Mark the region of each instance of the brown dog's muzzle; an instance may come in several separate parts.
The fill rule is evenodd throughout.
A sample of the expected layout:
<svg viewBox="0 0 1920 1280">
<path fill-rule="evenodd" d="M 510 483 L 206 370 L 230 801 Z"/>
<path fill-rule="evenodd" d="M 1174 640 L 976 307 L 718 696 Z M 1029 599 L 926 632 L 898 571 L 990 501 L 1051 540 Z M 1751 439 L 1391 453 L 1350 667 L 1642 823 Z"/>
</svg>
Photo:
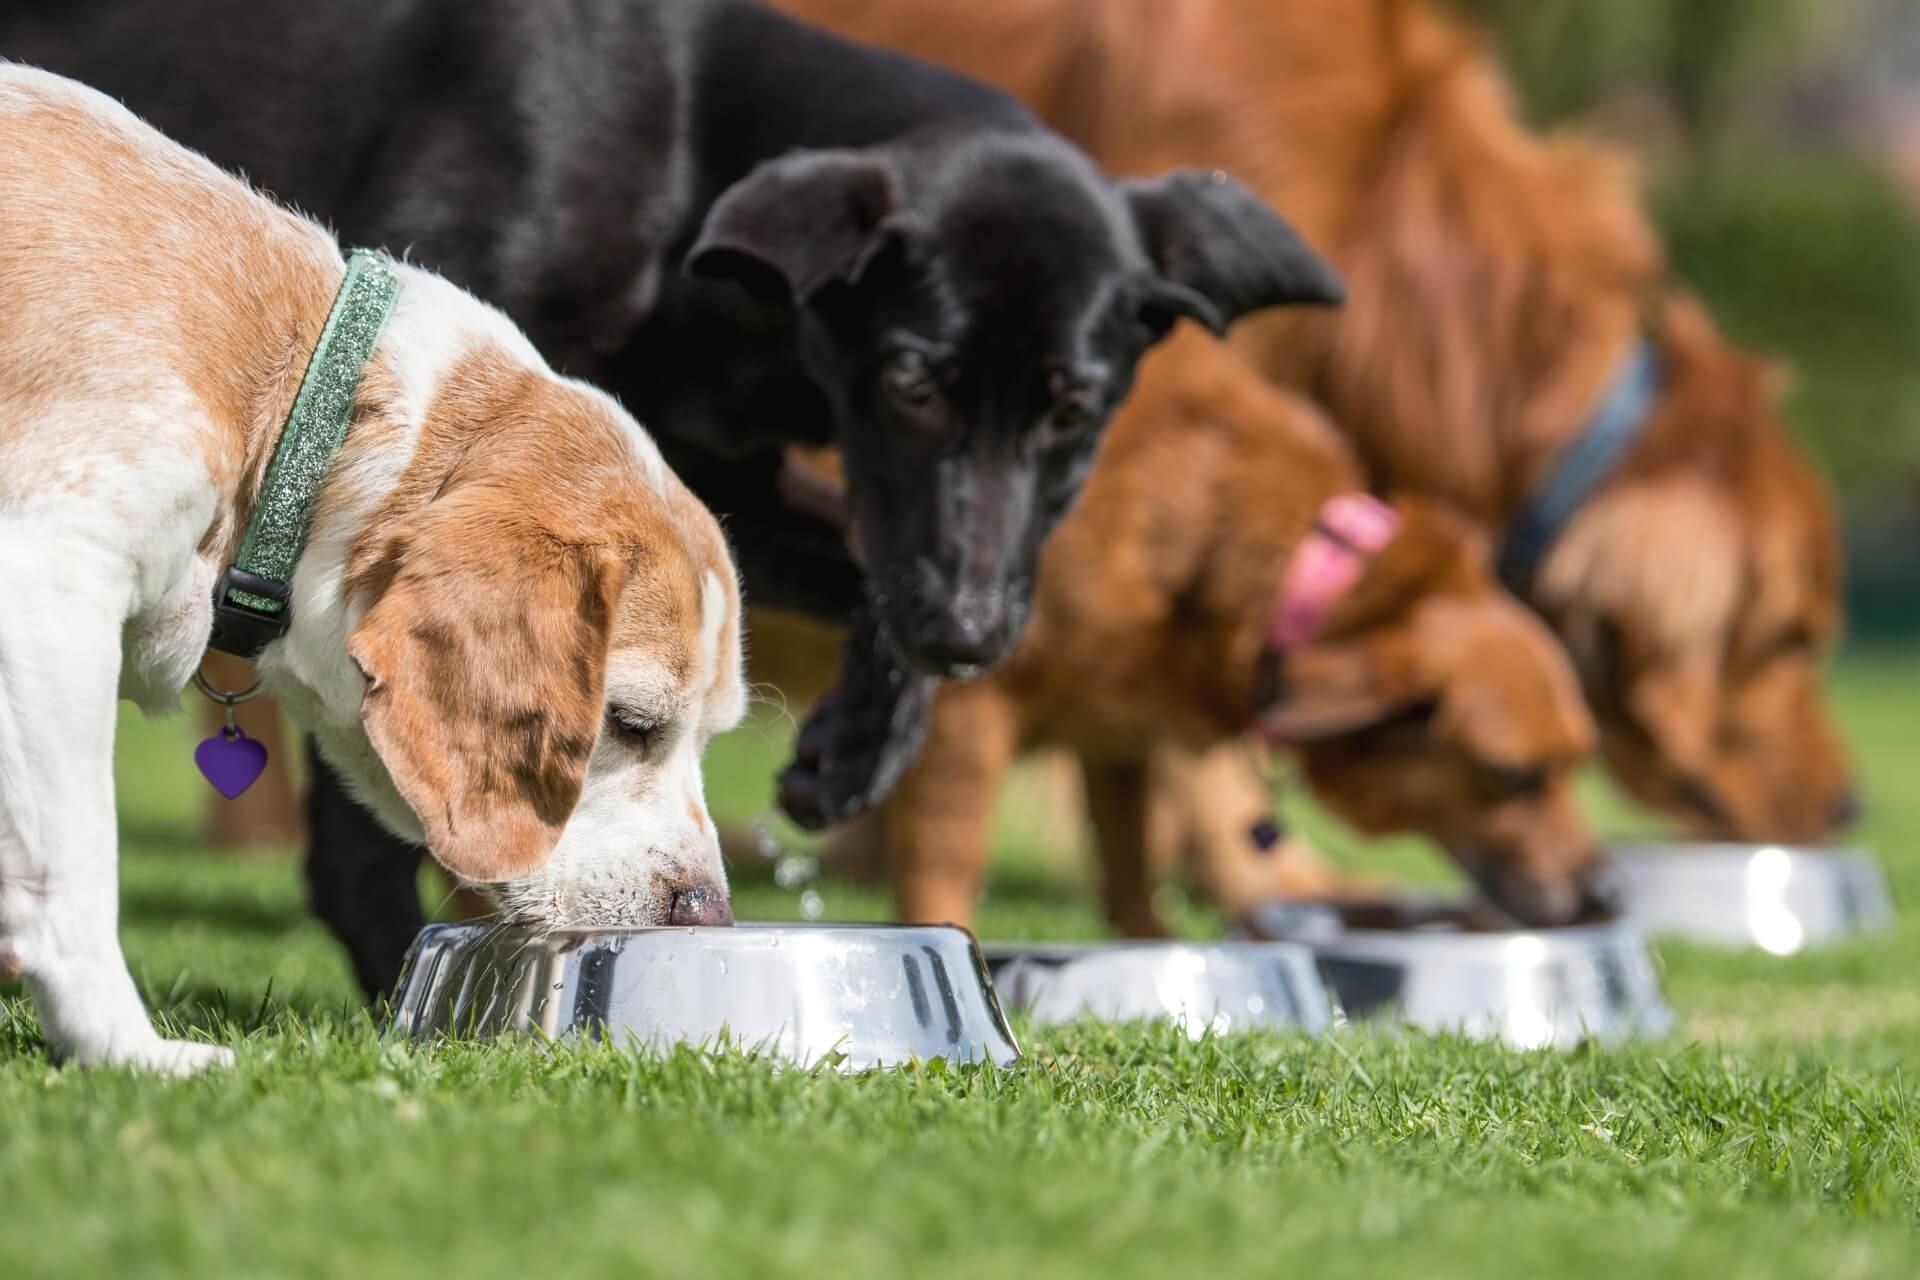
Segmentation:
<svg viewBox="0 0 1920 1280">
<path fill-rule="evenodd" d="M 1559 927 L 1616 920 L 1625 906 L 1620 886 L 1605 858 L 1596 851 L 1572 868 L 1549 870 L 1517 866 L 1510 860 L 1491 855 L 1455 854 L 1455 860 L 1488 903 L 1522 926 L 1532 928 Z"/>
</svg>

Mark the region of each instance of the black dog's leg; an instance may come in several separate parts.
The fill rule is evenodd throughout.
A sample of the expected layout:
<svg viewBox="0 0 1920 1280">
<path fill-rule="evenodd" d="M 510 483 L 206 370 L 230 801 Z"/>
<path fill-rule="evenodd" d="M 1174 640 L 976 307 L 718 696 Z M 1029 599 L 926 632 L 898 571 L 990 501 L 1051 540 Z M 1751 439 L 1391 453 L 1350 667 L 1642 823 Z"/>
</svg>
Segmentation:
<svg viewBox="0 0 1920 1280">
<path fill-rule="evenodd" d="M 312 908 L 346 948 L 357 979 L 371 1000 L 393 995 L 407 949 L 426 921 L 416 880 L 423 850 L 390 834 L 355 800 L 309 740 L 310 789 L 308 798 L 309 842 L 306 870 Z"/>
<path fill-rule="evenodd" d="M 885 799 L 922 748 L 937 680 L 912 671 L 871 612 L 864 608 L 857 614 L 845 653 L 840 683 L 821 700 L 797 735 L 794 760 L 779 778 L 780 807 L 800 826 L 815 831 L 854 818 Z"/>
</svg>

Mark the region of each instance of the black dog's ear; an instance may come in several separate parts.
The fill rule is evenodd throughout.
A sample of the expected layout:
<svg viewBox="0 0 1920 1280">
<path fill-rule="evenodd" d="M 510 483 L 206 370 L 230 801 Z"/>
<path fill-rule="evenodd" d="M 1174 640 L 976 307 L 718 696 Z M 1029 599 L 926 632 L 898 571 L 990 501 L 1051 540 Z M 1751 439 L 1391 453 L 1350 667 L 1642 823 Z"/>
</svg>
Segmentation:
<svg viewBox="0 0 1920 1280">
<path fill-rule="evenodd" d="M 887 159 L 862 152 L 796 152 L 762 164 L 723 193 L 710 210 L 684 268 L 700 279 L 734 279 L 761 301 L 803 303 L 821 286 L 835 280 L 854 282 L 884 241 L 880 225 L 897 207 L 899 191 L 894 167 Z"/>
<path fill-rule="evenodd" d="M 1246 186 L 1218 171 L 1178 170 L 1155 179 L 1121 182 L 1120 187 L 1163 282 L 1148 304 L 1153 312 L 1190 316 L 1219 334 L 1241 314 L 1284 304 L 1337 304 L 1344 300 L 1344 288 L 1338 274 Z"/>
</svg>

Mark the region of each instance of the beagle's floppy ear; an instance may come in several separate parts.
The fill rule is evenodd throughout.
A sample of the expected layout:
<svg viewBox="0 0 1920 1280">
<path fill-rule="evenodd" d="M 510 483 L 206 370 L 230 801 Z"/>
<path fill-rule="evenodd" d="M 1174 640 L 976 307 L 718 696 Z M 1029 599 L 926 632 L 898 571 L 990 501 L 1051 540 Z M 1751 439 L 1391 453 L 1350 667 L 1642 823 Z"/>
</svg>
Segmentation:
<svg viewBox="0 0 1920 1280">
<path fill-rule="evenodd" d="M 402 796 L 421 819 L 433 857 L 465 881 L 498 882 L 525 876 L 547 860 L 579 798 L 603 716 L 606 665 L 614 616 L 627 569 L 612 549 L 542 536 L 538 529 L 503 526 L 498 507 L 478 492 L 445 494 L 409 521 L 389 540 L 380 566 L 385 585 L 350 637 L 348 652 L 368 681 L 361 716 L 372 743 Z"/>
<path fill-rule="evenodd" d="M 1148 304 L 1154 309 L 1192 318 L 1219 334 L 1245 313 L 1282 304 L 1338 304 L 1344 300 L 1344 288 L 1337 273 L 1295 231 L 1241 182 L 1217 172 L 1178 170 L 1155 179 L 1123 181 L 1119 186 L 1161 279 Z"/>
<path fill-rule="evenodd" d="M 898 206 L 898 181 L 891 162 L 877 155 L 848 151 L 801 151 L 763 163 L 723 193 L 710 210 L 684 267 L 689 274 L 705 280 L 735 280 L 760 301 L 804 303 L 822 286 L 835 280 L 855 282 L 894 233 L 882 225 Z"/>
</svg>

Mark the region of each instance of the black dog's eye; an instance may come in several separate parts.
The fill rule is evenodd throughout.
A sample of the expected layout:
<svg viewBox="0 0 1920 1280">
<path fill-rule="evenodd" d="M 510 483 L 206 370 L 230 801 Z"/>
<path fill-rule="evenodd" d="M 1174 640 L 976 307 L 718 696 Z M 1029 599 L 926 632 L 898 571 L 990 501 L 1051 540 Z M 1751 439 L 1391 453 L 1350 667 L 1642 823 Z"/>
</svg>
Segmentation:
<svg viewBox="0 0 1920 1280">
<path fill-rule="evenodd" d="M 1491 768 L 1490 772 L 1497 785 L 1504 791 L 1525 795 L 1538 795 L 1546 790 L 1549 779 L 1548 769 L 1536 766 L 1501 766 Z"/>
<path fill-rule="evenodd" d="M 1049 413 L 1048 426 L 1053 433 L 1063 437 L 1080 435 L 1098 425 L 1100 420 L 1099 409 L 1092 392 L 1076 391 L 1061 397 Z"/>
<path fill-rule="evenodd" d="M 932 369 L 924 355 L 914 350 L 901 350 L 890 358 L 882 374 L 882 380 L 890 396 L 902 405 L 912 408 L 924 407 L 938 395 L 939 388 Z"/>
<path fill-rule="evenodd" d="M 606 724 L 608 733 L 634 749 L 644 752 L 650 751 L 657 745 L 664 727 L 662 722 L 644 714 L 627 708 L 611 707 L 607 711 Z"/>
</svg>

